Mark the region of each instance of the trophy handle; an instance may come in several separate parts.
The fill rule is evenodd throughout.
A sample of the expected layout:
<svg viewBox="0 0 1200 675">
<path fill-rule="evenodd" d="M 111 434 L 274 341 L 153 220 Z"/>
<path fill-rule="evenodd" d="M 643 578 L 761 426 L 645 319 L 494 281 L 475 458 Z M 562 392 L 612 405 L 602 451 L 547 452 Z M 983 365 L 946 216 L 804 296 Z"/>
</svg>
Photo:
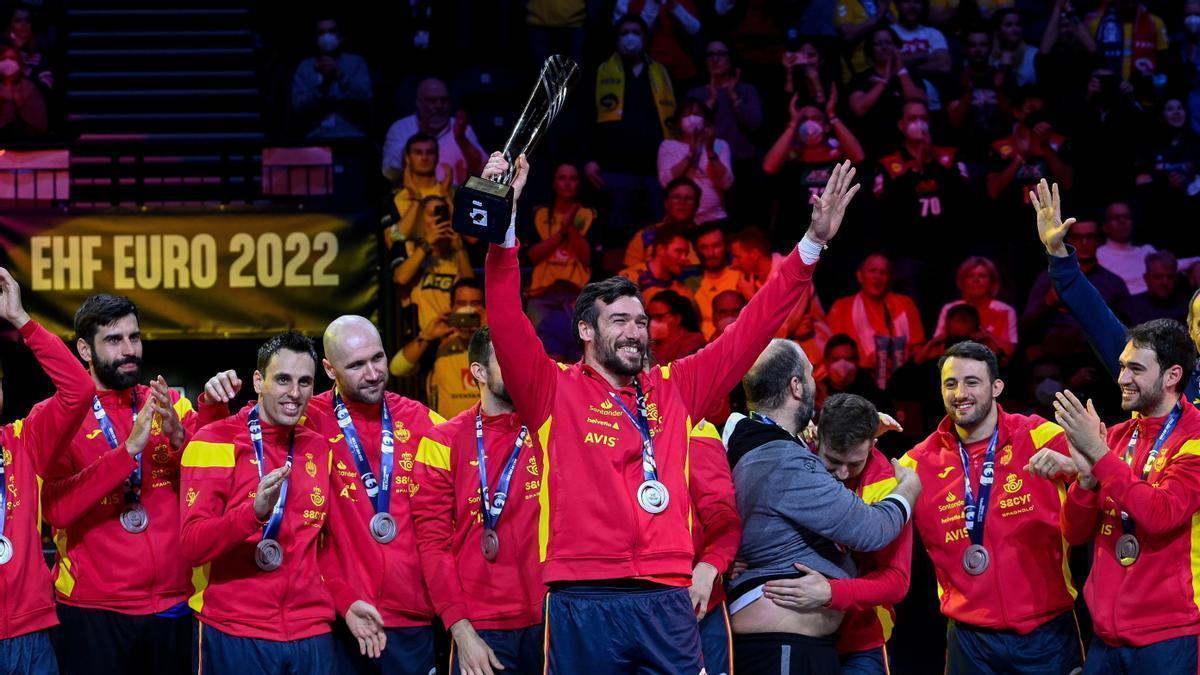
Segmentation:
<svg viewBox="0 0 1200 675">
<path fill-rule="evenodd" d="M 569 91 L 579 77 L 579 66 L 571 59 L 562 55 L 551 55 L 544 63 L 537 82 L 530 95 L 523 112 L 503 148 L 502 154 L 509 165 L 509 170 L 491 180 L 507 185 L 512 182 L 516 171 L 516 159 L 522 154 L 527 154 L 536 144 L 545 130 L 561 111 Z"/>
</svg>

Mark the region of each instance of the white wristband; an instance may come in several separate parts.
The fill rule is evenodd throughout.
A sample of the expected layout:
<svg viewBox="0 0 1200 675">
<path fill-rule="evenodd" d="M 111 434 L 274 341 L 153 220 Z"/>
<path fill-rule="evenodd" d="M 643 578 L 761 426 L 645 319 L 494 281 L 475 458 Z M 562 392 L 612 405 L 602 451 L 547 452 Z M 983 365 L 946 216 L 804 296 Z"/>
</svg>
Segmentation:
<svg viewBox="0 0 1200 675">
<path fill-rule="evenodd" d="M 507 248 L 512 248 L 516 246 L 516 234 L 515 230 L 516 216 L 514 212 L 511 219 L 510 224 L 506 232 L 505 238 L 502 247 Z"/>
<path fill-rule="evenodd" d="M 797 245 L 797 250 L 802 260 L 805 264 L 812 265 L 818 261 L 825 245 L 819 243 L 812 239 L 806 234 Z"/>
<path fill-rule="evenodd" d="M 895 493 L 891 493 L 884 498 L 884 500 L 891 500 L 897 503 L 900 507 L 906 523 L 911 519 L 912 513 L 912 507 L 906 498 L 899 494 Z"/>
</svg>

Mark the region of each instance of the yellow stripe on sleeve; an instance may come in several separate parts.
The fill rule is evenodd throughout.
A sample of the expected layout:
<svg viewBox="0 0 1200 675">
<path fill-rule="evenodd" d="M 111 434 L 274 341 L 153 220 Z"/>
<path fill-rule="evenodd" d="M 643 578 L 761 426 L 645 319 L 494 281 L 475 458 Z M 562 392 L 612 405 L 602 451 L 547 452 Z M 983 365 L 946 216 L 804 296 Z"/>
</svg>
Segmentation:
<svg viewBox="0 0 1200 675">
<path fill-rule="evenodd" d="M 547 557 L 550 528 L 549 484 L 551 476 L 551 468 L 548 455 L 549 439 L 553 416 L 550 416 L 538 430 L 538 437 L 542 453 L 542 472 L 538 497 L 539 508 L 538 527 L 539 561 L 544 563 Z"/>
<path fill-rule="evenodd" d="M 911 452 L 904 454 L 899 460 L 900 465 L 911 470 L 916 471 L 917 469 L 917 461 L 912 457 Z"/>
<path fill-rule="evenodd" d="M 878 502 L 892 492 L 898 484 L 898 480 L 893 477 L 865 485 L 862 491 L 862 501 L 869 504 Z"/>
<path fill-rule="evenodd" d="M 450 448 L 427 437 L 423 437 L 419 444 L 416 456 L 416 461 L 432 468 L 440 469 L 446 471 L 450 471 Z"/>
<path fill-rule="evenodd" d="M 1190 568 L 1192 580 L 1193 597 L 1193 601 L 1197 608 L 1200 608 L 1200 513 L 1193 515 L 1191 520 L 1190 553 Z"/>
<path fill-rule="evenodd" d="M 696 425 L 692 427 L 690 434 L 690 438 L 708 438 L 720 441 L 721 437 L 717 430 L 716 426 L 702 419 Z"/>
<path fill-rule="evenodd" d="M 1188 455 L 1200 455 L 1200 439 L 1193 439 L 1185 442 L 1180 448 L 1176 454 L 1177 456 Z"/>
<path fill-rule="evenodd" d="M 175 402 L 174 409 L 178 417 L 182 420 L 186 414 L 194 410 L 193 406 L 189 399 L 181 396 L 178 401 Z"/>
<path fill-rule="evenodd" d="M 181 461 L 181 467 L 198 468 L 233 468 L 235 464 L 235 446 L 231 443 L 216 443 L 204 441 L 192 441 L 185 448 Z"/>
<path fill-rule="evenodd" d="M 1034 444 L 1035 449 L 1041 449 L 1051 440 L 1056 436 L 1064 432 L 1062 427 L 1052 422 L 1045 422 L 1030 431 L 1031 438 Z"/>
<path fill-rule="evenodd" d="M 441 424 L 447 421 L 440 414 L 433 410 L 429 408 L 429 418 L 434 425 Z"/>
</svg>

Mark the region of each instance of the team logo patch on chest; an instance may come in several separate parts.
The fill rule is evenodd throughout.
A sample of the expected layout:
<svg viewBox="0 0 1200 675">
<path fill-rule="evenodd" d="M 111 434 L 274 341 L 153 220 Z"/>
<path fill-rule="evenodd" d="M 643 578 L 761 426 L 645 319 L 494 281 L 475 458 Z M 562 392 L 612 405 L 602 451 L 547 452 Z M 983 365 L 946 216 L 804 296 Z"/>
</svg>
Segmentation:
<svg viewBox="0 0 1200 675">
<path fill-rule="evenodd" d="M 406 427 L 403 422 L 397 421 L 394 425 L 394 432 L 395 440 L 401 443 L 407 443 L 411 438 L 411 432 Z M 411 465 L 405 469 L 407 470 L 411 470 Z"/>
</svg>

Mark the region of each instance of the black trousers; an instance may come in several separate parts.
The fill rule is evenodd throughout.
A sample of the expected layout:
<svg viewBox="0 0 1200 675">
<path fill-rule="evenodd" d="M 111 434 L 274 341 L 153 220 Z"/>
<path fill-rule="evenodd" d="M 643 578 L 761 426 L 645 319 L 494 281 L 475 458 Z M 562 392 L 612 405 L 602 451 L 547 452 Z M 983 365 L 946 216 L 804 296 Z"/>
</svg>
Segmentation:
<svg viewBox="0 0 1200 675">
<path fill-rule="evenodd" d="M 841 671 L 833 637 L 818 638 L 789 633 L 750 633 L 733 635 L 733 644 L 737 671 L 757 675 L 827 675 Z"/>
<path fill-rule="evenodd" d="M 190 671 L 190 644 L 193 619 L 190 613 L 178 618 L 161 617 L 153 615 L 128 615 L 104 610 L 80 608 L 59 603 L 58 608 L 59 626 L 58 661 L 62 675 L 188 675 Z"/>
</svg>

